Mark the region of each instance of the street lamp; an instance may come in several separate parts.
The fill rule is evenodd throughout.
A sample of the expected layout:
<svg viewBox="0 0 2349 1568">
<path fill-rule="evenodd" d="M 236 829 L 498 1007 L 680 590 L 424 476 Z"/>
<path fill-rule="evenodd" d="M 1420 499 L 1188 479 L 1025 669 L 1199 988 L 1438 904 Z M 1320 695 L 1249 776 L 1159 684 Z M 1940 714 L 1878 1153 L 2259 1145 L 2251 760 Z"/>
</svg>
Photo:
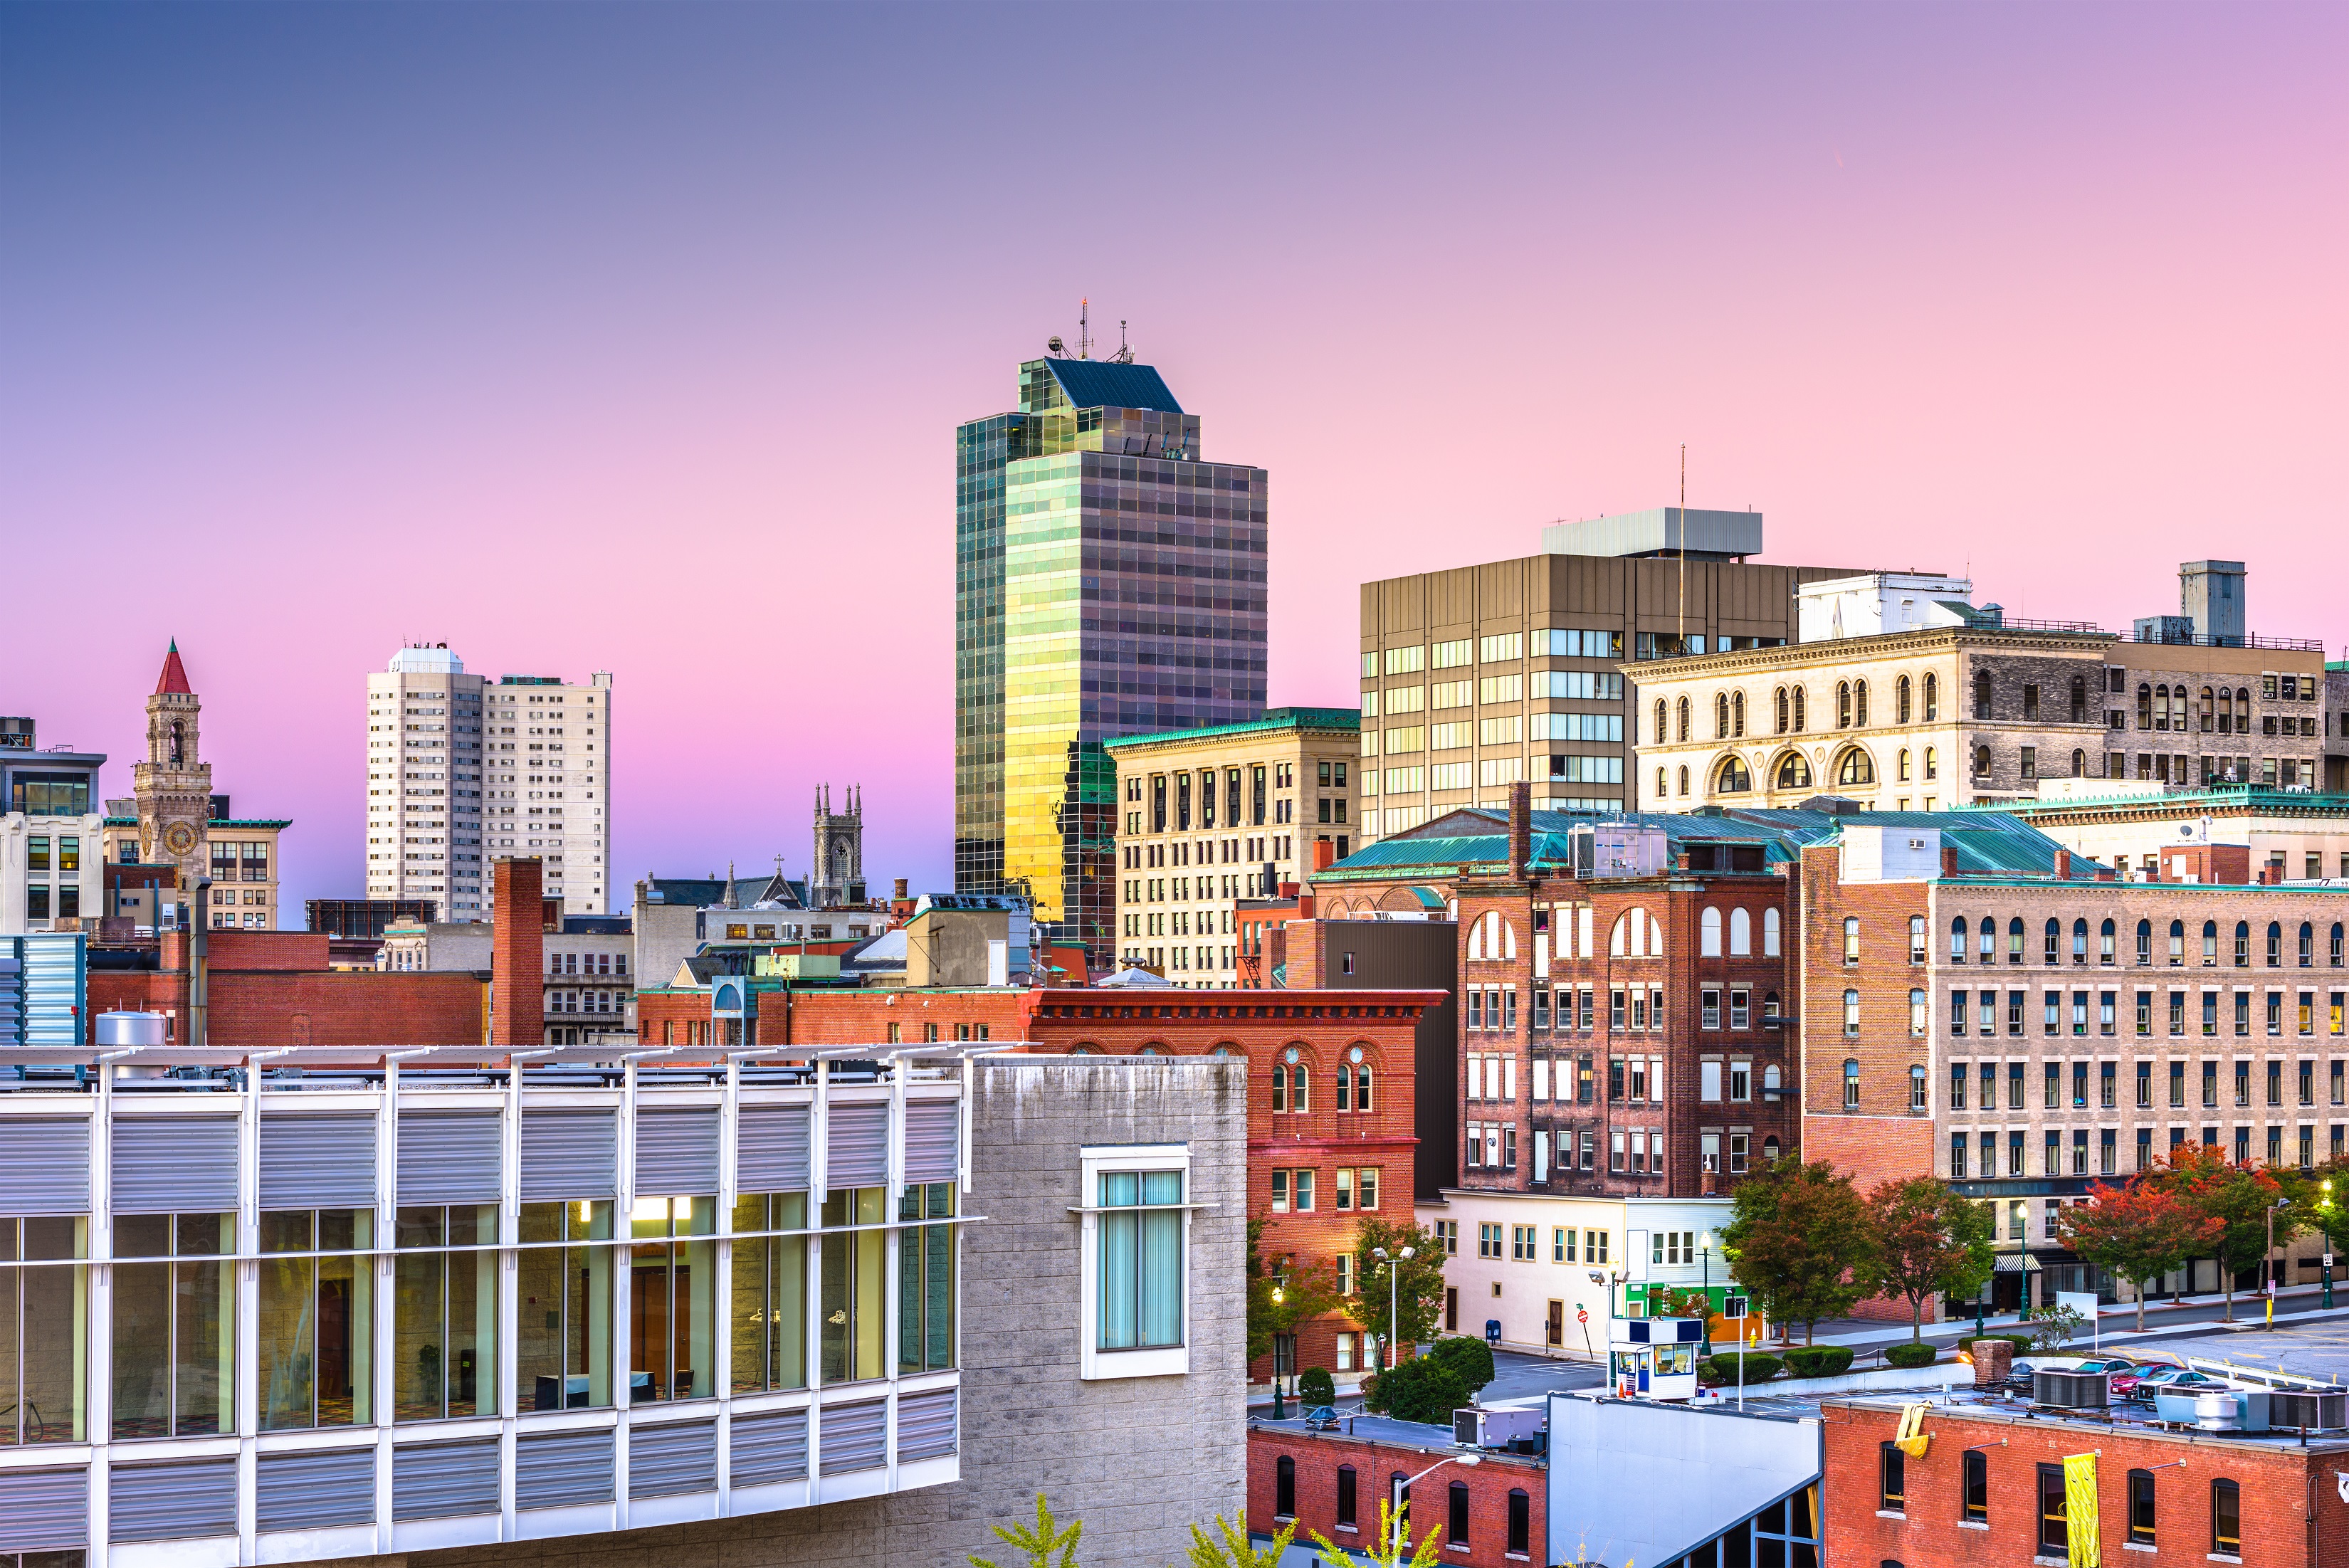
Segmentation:
<svg viewBox="0 0 2349 1568">
<path fill-rule="evenodd" d="M 1397 1340 L 1399 1273 L 1385 1248 L 1374 1247 L 1372 1251 L 1388 1274 L 1390 1284 L 1390 1320 L 1381 1356 L 1381 1369 L 1386 1369 L 1397 1363 L 1394 1352 Z M 1415 1248 L 1407 1246 L 1399 1250 L 1398 1260 L 1408 1260 L 1415 1256 Z"/>
<path fill-rule="evenodd" d="M 1712 1302 L 1710 1295 L 1709 1269 L 1712 1237 L 1710 1232 L 1706 1231 L 1701 1234 L 1701 1258 L 1703 1271 L 1702 1275 L 1703 1317 L 1704 1330 L 1701 1354 L 1709 1358 L 1713 1354 L 1713 1346 L 1710 1336 L 1710 1322 L 1712 1315 Z"/>
<path fill-rule="evenodd" d="M 1469 1451 L 1449 1455 L 1433 1465 L 1403 1480 L 1395 1489 L 1391 1501 L 1390 1521 L 1391 1524 L 1390 1545 L 1399 1558 L 1404 1537 L 1404 1525 L 1402 1495 L 1417 1481 L 1446 1464 L 1457 1463 L 1465 1468 L 1473 1468 L 1481 1462 L 1481 1454 Z"/>
<path fill-rule="evenodd" d="M 2267 1253 L 2263 1260 L 2265 1276 L 2265 1319 L 2267 1326 L 2273 1327 L 2275 1284 L 2273 1230 L 2276 1211 L 2289 1205 L 2289 1198 L 2280 1198 L 2276 1202 L 2267 1206 L 2265 1212 Z"/>
<path fill-rule="evenodd" d="M 2320 1184 L 2323 1195 L 2320 1201 L 2320 1208 L 2323 1212 L 2322 1266 L 2323 1306 L 2329 1311 L 2333 1306 L 2332 1272 L 2332 1181 L 2326 1178 Z"/>
<path fill-rule="evenodd" d="M 1273 1397 L 1272 1419 L 1278 1420 L 1286 1418 L 1279 1364 L 1280 1353 L 1280 1336 L 1276 1330 L 1274 1347 L 1274 1362 L 1272 1371 Z M 1272 1301 L 1277 1309 L 1285 1302 L 1285 1291 L 1281 1285 L 1276 1284 L 1271 1294 Z"/>
</svg>

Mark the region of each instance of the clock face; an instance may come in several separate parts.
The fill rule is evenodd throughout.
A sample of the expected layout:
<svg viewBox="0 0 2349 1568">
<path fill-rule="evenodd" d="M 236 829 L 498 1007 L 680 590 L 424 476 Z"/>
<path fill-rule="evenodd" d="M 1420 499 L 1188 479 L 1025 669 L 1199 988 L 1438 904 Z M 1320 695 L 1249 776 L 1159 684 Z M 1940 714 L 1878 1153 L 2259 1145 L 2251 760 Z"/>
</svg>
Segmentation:
<svg viewBox="0 0 2349 1568">
<path fill-rule="evenodd" d="M 196 840 L 195 830 L 185 823 L 173 823 L 163 833 L 163 841 L 167 850 L 173 854 L 186 854 L 193 849 Z"/>
</svg>

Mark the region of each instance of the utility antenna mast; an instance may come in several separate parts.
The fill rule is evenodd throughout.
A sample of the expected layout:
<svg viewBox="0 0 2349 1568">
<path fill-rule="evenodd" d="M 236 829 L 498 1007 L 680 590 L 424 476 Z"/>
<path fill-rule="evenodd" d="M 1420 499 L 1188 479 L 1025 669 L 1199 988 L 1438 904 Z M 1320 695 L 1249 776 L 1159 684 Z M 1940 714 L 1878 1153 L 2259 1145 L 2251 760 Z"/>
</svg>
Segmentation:
<svg viewBox="0 0 2349 1568">
<path fill-rule="evenodd" d="M 1679 530 L 1680 542 L 1678 588 L 1679 592 L 1678 629 L 1681 655 L 1688 653 L 1685 627 L 1686 609 L 1686 560 L 1685 539 L 1686 517 L 1686 445 L 1683 441 L 1681 447 Z"/>
<path fill-rule="evenodd" d="M 1091 341 L 1089 334 L 1089 299 L 1081 298 L 1081 317 L 1078 357 L 1081 360 L 1088 359 Z"/>
</svg>

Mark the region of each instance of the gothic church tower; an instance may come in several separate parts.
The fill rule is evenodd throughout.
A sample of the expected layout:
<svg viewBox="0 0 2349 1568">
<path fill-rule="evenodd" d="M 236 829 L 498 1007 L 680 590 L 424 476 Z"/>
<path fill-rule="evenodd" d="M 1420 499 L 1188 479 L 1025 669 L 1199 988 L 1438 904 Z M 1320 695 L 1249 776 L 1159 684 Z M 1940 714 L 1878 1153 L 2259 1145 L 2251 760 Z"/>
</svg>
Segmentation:
<svg viewBox="0 0 2349 1568">
<path fill-rule="evenodd" d="M 862 830 L 861 786 L 851 785 L 846 793 L 846 810 L 833 813 L 828 786 L 820 786 L 816 795 L 813 826 L 813 862 L 809 882 L 809 904 L 818 909 L 864 903 L 866 895 L 862 866 Z"/>
<path fill-rule="evenodd" d="M 180 890 L 190 891 L 206 872 L 206 841 L 212 807 L 212 768 L 199 760 L 200 698 L 191 692 L 174 639 L 167 655 L 157 687 L 147 702 L 149 758 L 133 768 L 142 861 L 151 864 L 170 864 L 178 868 Z"/>
</svg>

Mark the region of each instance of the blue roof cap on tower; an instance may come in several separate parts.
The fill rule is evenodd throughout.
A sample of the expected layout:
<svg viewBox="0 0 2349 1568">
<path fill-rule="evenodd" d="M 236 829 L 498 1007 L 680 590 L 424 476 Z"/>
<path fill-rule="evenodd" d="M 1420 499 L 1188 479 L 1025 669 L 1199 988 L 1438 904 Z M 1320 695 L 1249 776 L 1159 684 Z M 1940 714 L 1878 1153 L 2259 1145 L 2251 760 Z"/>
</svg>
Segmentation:
<svg viewBox="0 0 2349 1568">
<path fill-rule="evenodd" d="M 1155 369 L 1146 365 L 1055 358 L 1045 361 L 1073 407 L 1114 407 L 1182 413 L 1182 408 Z"/>
</svg>

